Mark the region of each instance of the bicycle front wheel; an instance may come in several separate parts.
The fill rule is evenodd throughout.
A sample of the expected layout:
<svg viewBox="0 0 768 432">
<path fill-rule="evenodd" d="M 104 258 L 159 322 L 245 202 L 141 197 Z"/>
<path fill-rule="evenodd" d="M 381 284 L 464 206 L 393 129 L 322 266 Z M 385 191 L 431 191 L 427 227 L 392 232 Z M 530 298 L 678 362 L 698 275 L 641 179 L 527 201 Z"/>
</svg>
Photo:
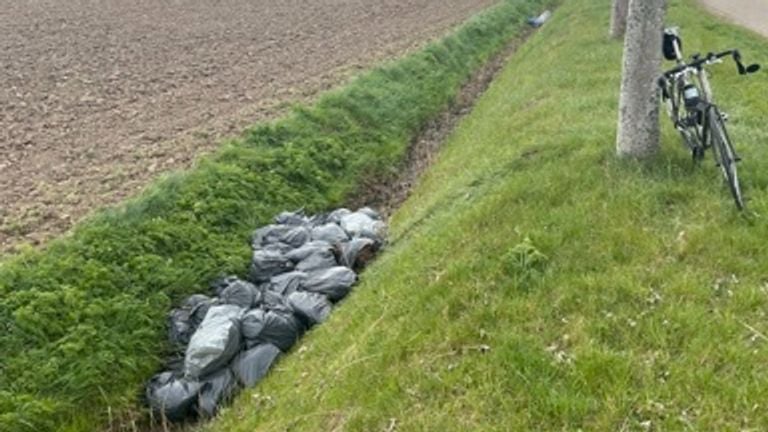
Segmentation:
<svg viewBox="0 0 768 432">
<path fill-rule="evenodd" d="M 743 210 L 745 206 L 737 174 L 736 163 L 739 159 L 734 150 L 726 130 L 725 125 L 720 112 L 715 105 L 709 107 L 708 112 L 708 124 L 709 128 L 710 142 L 714 151 L 715 161 L 720 168 L 727 183 L 736 205 L 739 210 Z"/>
</svg>

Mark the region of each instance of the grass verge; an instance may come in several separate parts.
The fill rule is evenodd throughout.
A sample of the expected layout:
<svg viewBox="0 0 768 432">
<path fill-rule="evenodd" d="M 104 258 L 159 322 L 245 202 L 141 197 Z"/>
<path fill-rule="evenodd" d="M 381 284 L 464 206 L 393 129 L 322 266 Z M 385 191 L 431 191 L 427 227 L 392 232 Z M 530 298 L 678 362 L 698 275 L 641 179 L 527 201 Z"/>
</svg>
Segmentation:
<svg viewBox="0 0 768 432">
<path fill-rule="evenodd" d="M 141 384 L 160 366 L 164 351 L 164 317 L 173 301 L 198 290 L 219 273 L 244 274 L 249 257 L 248 236 L 252 228 L 265 223 L 278 211 L 303 207 L 314 213 L 345 202 L 363 178 L 387 174 L 398 167 L 411 137 L 449 102 L 468 75 L 521 30 L 525 18 L 540 4 L 540 0 L 508 0 L 467 23 L 452 35 L 412 55 L 364 75 L 344 89 L 326 95 L 313 107 L 297 108 L 293 114 L 272 124 L 255 127 L 189 172 L 167 178 L 130 203 L 94 217 L 42 251 L 28 250 L 0 265 L 0 431 L 91 431 L 108 424 L 110 429 L 126 425 L 135 415 Z"/>
<path fill-rule="evenodd" d="M 662 155 L 648 164 L 618 161 L 614 153 L 622 43 L 607 38 L 610 0 L 570 0 L 558 9 L 552 21 L 523 46 L 445 146 L 437 163 L 391 220 L 393 245 L 363 276 L 363 282 L 325 324 L 313 330 L 259 387 L 244 395 L 204 431 L 341 430 L 455 431 L 562 430 L 764 430 L 768 425 L 768 412 L 763 408 L 768 395 L 768 247 L 768 225 L 763 220 L 768 211 L 768 133 L 763 122 L 768 109 L 766 72 L 745 79 L 736 75 L 733 64 L 714 67 L 713 85 L 722 107 L 732 115 L 729 130 L 745 161 L 739 165 L 751 209 L 745 216 L 737 212 L 713 162 L 694 168 L 674 131 L 665 123 Z M 767 41 L 702 13 L 691 1 L 671 1 L 668 21 L 681 26 L 688 53 L 738 47 L 750 62 L 768 59 Z"/>
</svg>

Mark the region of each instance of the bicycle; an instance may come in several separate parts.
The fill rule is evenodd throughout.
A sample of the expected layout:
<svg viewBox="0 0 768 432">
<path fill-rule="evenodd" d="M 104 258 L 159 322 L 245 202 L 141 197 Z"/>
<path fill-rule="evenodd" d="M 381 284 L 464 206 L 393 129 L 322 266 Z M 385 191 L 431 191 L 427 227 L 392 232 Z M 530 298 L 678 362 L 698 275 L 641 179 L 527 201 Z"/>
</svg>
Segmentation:
<svg viewBox="0 0 768 432">
<path fill-rule="evenodd" d="M 738 50 L 734 49 L 716 53 L 709 53 L 703 57 L 698 53 L 693 55 L 690 62 L 685 62 L 682 53 L 682 43 L 677 28 L 664 29 L 663 45 L 662 49 L 665 59 L 677 62 L 677 66 L 663 73 L 658 82 L 661 92 L 662 100 L 666 105 L 667 111 L 677 131 L 681 134 L 684 143 L 691 152 L 695 164 L 703 160 L 706 149 L 712 148 L 716 166 L 720 167 L 738 209 L 742 211 L 745 207 L 735 164 L 741 160 L 734 149 L 725 126 L 728 118 L 713 101 L 713 95 L 705 67 L 722 62 L 723 57 L 731 56 L 736 64 L 740 75 L 755 73 L 760 69 L 760 65 L 754 64 L 745 67 L 741 61 L 741 55 Z"/>
</svg>

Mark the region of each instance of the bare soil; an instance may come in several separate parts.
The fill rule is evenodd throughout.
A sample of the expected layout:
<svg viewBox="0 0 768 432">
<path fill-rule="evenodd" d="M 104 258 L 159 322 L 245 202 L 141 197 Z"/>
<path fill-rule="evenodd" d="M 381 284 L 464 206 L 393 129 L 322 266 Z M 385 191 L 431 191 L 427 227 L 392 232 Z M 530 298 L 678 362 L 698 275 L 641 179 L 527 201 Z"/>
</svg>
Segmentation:
<svg viewBox="0 0 768 432">
<path fill-rule="evenodd" d="M 414 48 L 441 34 L 496 0 L 130 0 L 0 0 L 0 252 L 11 252 L 21 243 L 36 245 L 63 232 L 96 208 L 112 204 L 135 193 L 164 171 L 187 168 L 199 155 L 211 150 L 226 137 L 235 135 L 252 123 L 278 116 L 290 103 L 310 100 L 319 92 L 336 85 L 374 63 Z"/>
</svg>

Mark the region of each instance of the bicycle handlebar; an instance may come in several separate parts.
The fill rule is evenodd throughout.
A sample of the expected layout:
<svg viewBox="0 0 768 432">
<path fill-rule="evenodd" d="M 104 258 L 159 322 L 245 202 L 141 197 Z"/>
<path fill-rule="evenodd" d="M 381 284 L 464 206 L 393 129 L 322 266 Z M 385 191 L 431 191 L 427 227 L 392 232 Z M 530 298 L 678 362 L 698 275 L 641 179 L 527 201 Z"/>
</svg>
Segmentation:
<svg viewBox="0 0 768 432">
<path fill-rule="evenodd" d="M 698 58 L 694 55 L 694 60 L 690 63 L 678 66 L 663 73 L 664 78 L 669 78 L 682 72 L 688 69 L 700 69 L 702 65 L 709 64 L 721 58 L 731 55 L 737 66 L 738 74 L 743 75 L 755 72 L 759 69 L 759 65 L 755 64 L 745 67 L 741 61 L 741 55 L 739 51 L 735 49 L 731 50 L 727 50 L 719 53 L 708 53 L 704 58 Z"/>
</svg>

